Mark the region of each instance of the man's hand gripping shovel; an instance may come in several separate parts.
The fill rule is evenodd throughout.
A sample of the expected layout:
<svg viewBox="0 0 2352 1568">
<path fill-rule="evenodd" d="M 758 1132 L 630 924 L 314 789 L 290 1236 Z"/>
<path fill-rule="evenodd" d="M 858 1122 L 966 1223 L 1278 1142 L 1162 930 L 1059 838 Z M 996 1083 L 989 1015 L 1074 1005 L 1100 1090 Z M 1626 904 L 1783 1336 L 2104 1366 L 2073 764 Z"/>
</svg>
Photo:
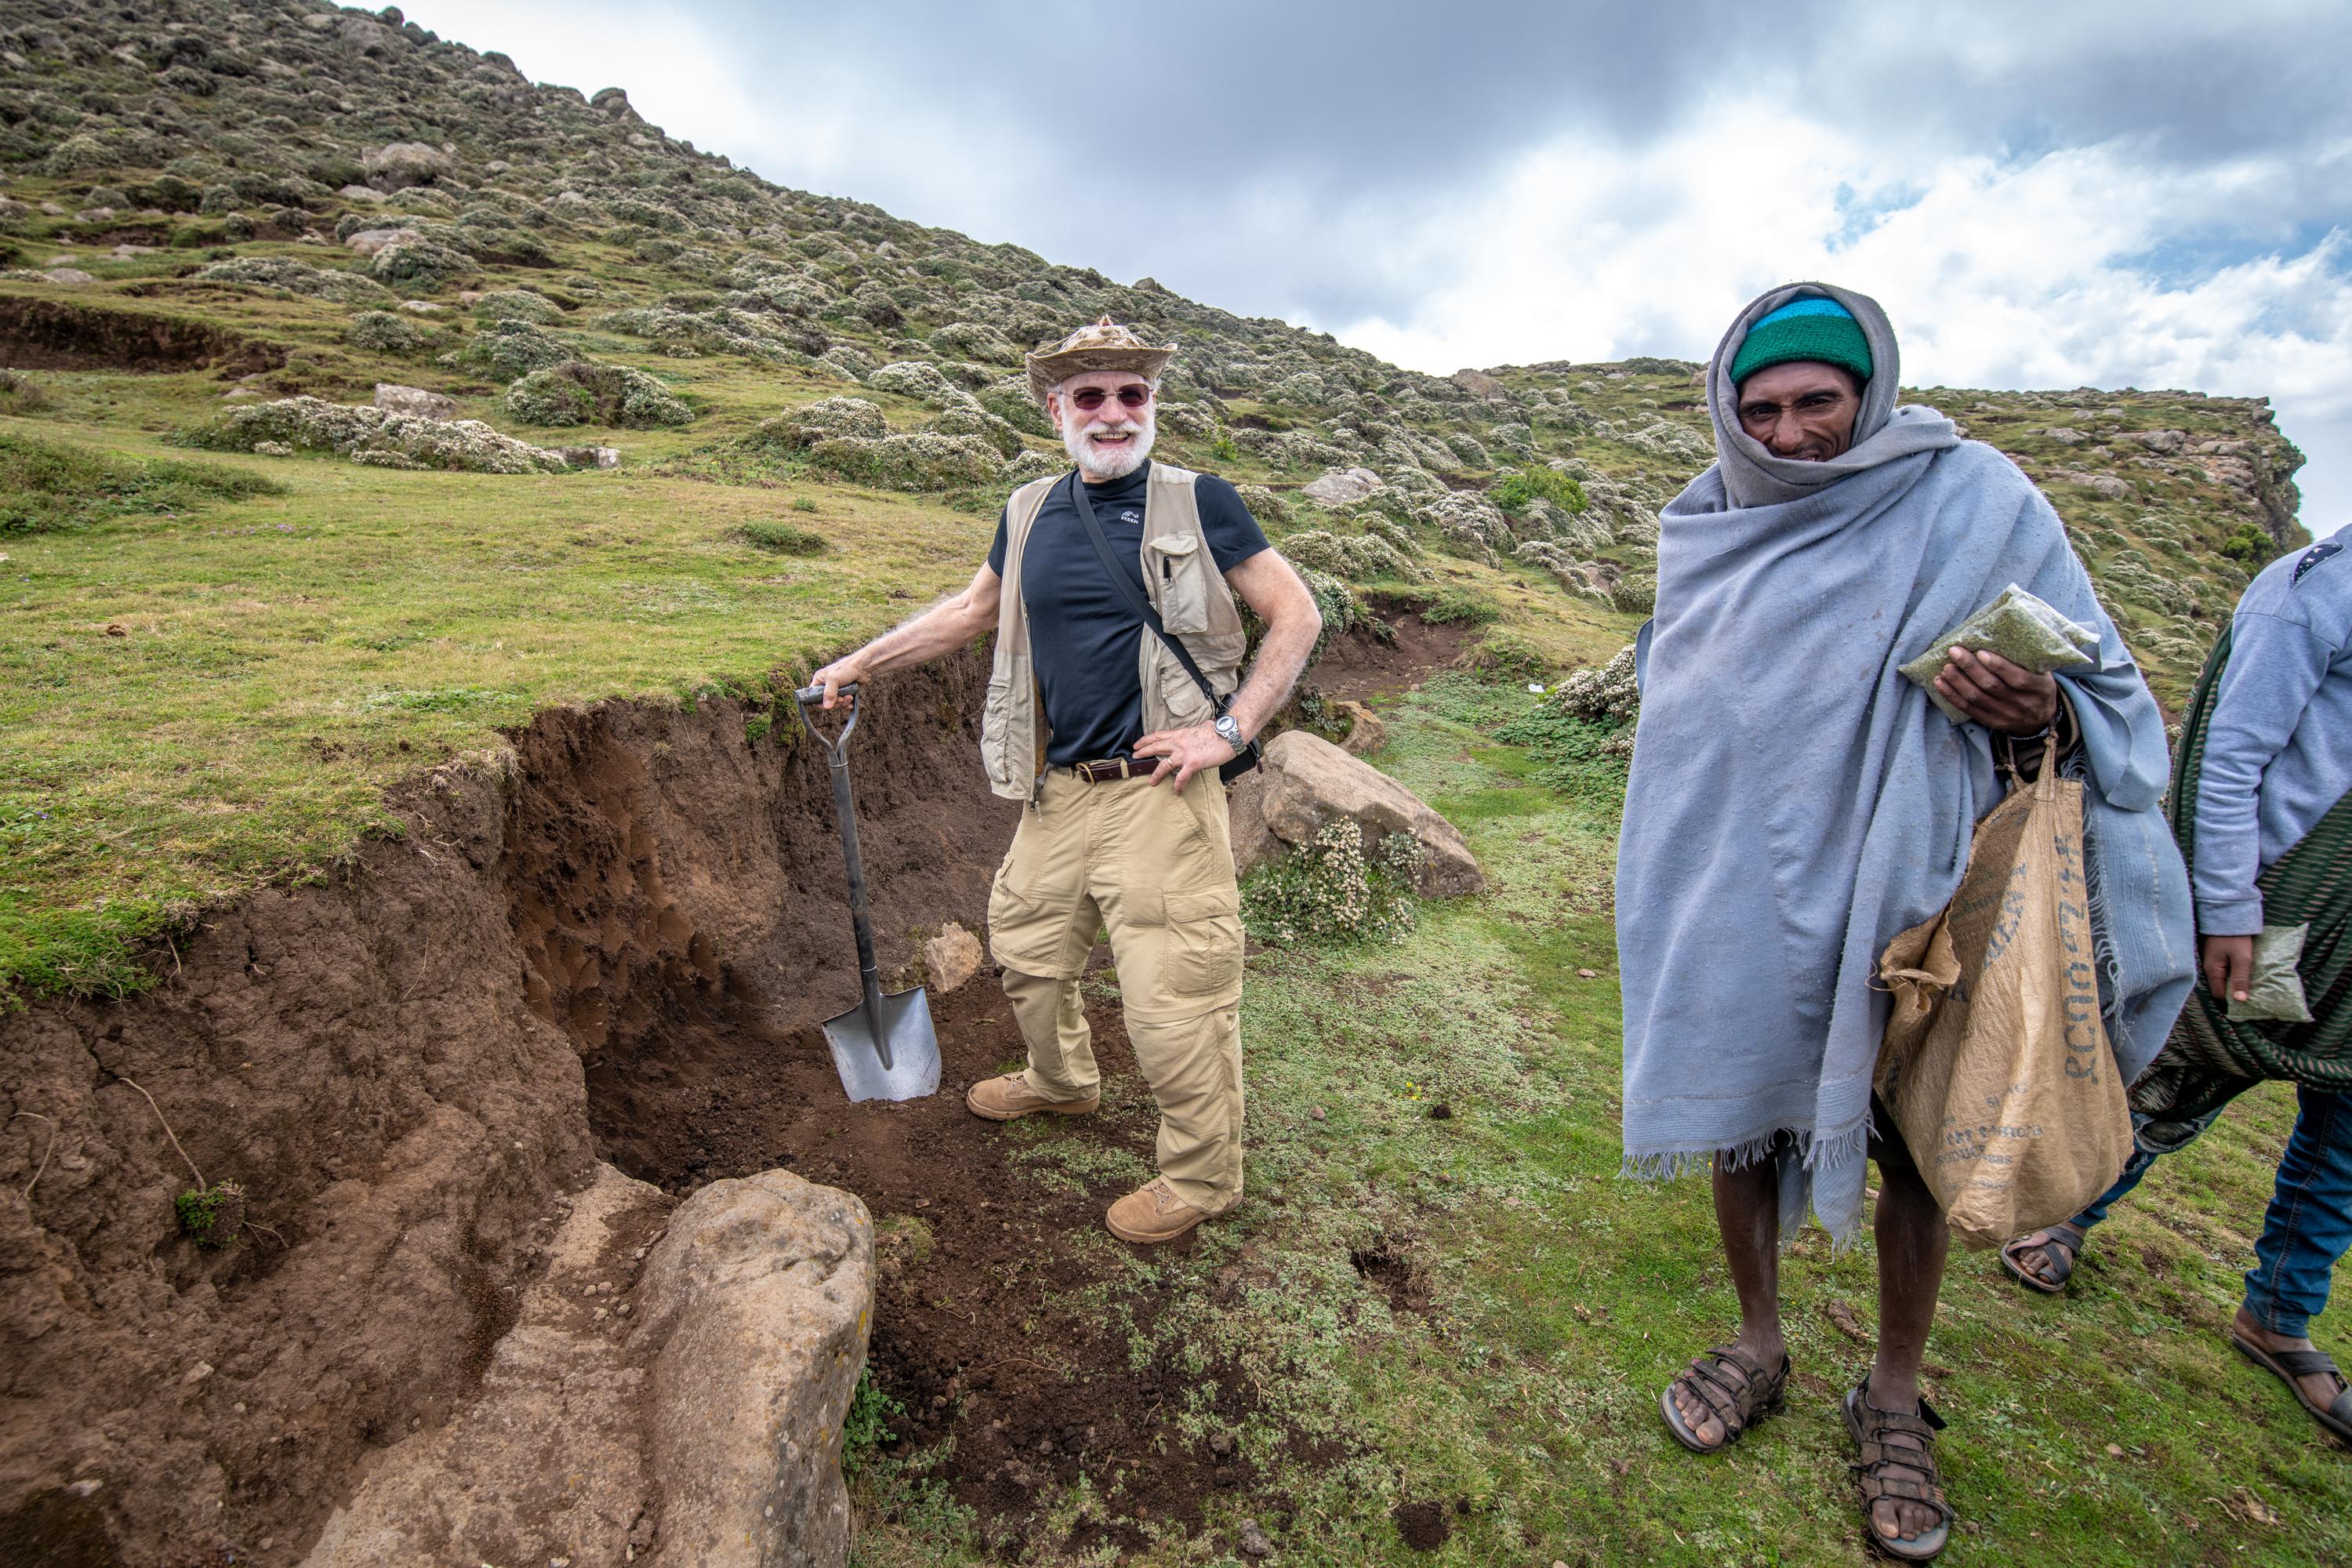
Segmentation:
<svg viewBox="0 0 2352 1568">
<path fill-rule="evenodd" d="M 941 1063 L 926 992 L 920 988 L 886 995 L 880 990 L 846 755 L 848 742 L 859 721 L 860 710 L 854 702 L 839 734 L 829 740 L 818 727 L 811 710 L 825 701 L 825 689 L 820 685 L 795 691 L 796 706 L 804 726 L 826 752 L 845 863 L 862 993 L 859 1005 L 824 1024 L 824 1030 L 839 1077 L 851 1101 L 876 1100 L 902 1100 L 928 1096 L 940 1087 Z M 855 696 L 856 685 L 839 687 L 838 694 Z"/>
</svg>

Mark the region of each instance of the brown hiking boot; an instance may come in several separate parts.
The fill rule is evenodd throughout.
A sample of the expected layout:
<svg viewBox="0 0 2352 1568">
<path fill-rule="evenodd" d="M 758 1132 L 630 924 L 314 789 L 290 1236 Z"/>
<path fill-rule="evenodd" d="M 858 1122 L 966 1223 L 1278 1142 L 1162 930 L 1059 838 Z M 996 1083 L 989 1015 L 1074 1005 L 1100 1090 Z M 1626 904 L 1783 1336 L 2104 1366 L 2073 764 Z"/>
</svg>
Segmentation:
<svg viewBox="0 0 2352 1568">
<path fill-rule="evenodd" d="M 1162 1178 L 1156 1178 L 1143 1187 L 1114 1203 L 1106 1213 L 1106 1226 L 1118 1238 L 1138 1245 L 1156 1245 L 1174 1240 L 1185 1235 L 1212 1215 L 1180 1198 Z"/>
<path fill-rule="evenodd" d="M 972 1112 L 989 1120 L 1004 1121 L 1039 1112 L 1070 1115 L 1096 1111 L 1100 1104 L 1098 1092 L 1081 1100 L 1058 1101 L 1045 1098 L 1029 1086 L 1022 1073 L 1016 1072 L 976 1082 L 967 1090 L 966 1104 Z"/>
</svg>

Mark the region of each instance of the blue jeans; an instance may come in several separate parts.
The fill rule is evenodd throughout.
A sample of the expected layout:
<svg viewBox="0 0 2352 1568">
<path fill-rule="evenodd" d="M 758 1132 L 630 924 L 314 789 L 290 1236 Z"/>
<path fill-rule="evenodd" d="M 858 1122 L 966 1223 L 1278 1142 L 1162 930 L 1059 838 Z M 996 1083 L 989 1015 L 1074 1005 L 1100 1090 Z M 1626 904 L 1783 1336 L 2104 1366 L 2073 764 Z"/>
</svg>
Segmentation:
<svg viewBox="0 0 2352 1568">
<path fill-rule="evenodd" d="M 2251 1316 L 2276 1335 L 2305 1339 L 2309 1324 L 2326 1306 L 2334 1266 L 2352 1247 L 2352 1095 L 2319 1093 L 2298 1088 L 2300 1113 L 2279 1167 L 2277 1184 L 2256 1249 L 2256 1267 L 2246 1275 L 2246 1305 Z"/>
<path fill-rule="evenodd" d="M 2271 1332 L 2288 1338 L 2307 1338 L 2309 1321 L 2326 1308 L 2335 1265 L 2352 1247 L 2352 1094 L 2324 1094 L 2298 1087 L 2299 1115 L 2282 1158 L 2256 1254 L 2256 1267 L 2247 1274 L 2245 1303 L 2251 1315 Z M 2084 1232 L 2103 1220 L 2113 1204 L 2137 1185 L 2158 1157 L 2184 1145 L 2211 1121 L 2210 1115 L 2189 1128 L 2166 1127 L 2163 1146 L 2150 1149 L 2146 1127 L 2137 1126 L 2134 1152 L 2117 1182 L 2069 1223 Z"/>
</svg>

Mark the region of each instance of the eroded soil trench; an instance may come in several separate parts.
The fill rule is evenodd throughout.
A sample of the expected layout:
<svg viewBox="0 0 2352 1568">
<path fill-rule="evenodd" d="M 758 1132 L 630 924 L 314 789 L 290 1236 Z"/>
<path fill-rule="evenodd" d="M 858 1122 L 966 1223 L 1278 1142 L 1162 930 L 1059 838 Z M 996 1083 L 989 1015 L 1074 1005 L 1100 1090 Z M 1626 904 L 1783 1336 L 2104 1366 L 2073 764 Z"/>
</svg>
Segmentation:
<svg viewBox="0 0 2352 1568">
<path fill-rule="evenodd" d="M 939 1473 L 1008 1550 L 1026 1541 L 1040 1496 L 1084 1473 L 1116 1498 L 1087 1538 L 1138 1539 L 1144 1524 L 1192 1521 L 1206 1497 L 1253 1479 L 1233 1458 L 1168 1444 L 1160 1408 L 1201 1379 L 1169 1367 L 1129 1368 L 1127 1334 L 1069 1304 L 1099 1273 L 1074 1246 L 1126 1184 L 1076 1193 L 1017 1159 L 1005 1131 L 963 1111 L 962 1087 L 1019 1060 L 1021 1043 L 990 969 L 933 1005 L 946 1068 L 940 1095 L 902 1105 L 845 1103 L 815 1023 L 852 1005 L 857 992 L 838 844 L 823 761 L 789 716 L 725 701 L 688 710 L 625 703 L 546 712 L 516 737 L 509 777 L 448 767 L 403 795 L 407 839 L 374 847 L 332 886 L 253 894 L 157 957 L 174 973 L 153 992 L 119 1003 L 46 1003 L 1 1019 L 0 1271 L 0 1562 L 67 1564 L 297 1563 L 376 1453 L 463 1410 L 569 1204 L 602 1159 L 672 1194 L 774 1166 L 858 1194 L 877 1221 L 877 1297 L 868 1364 L 908 1415 L 893 1421 L 901 1448 L 955 1442 Z M 965 657 L 877 687 L 851 752 L 883 971 L 914 981 L 920 940 L 951 919 L 981 931 L 989 883 L 1018 811 L 979 787 L 973 758 L 985 664 Z M 1103 1114 L 1061 1131 L 1149 1163 L 1155 1118 L 1112 1005 L 1091 1008 L 1108 1088 Z M 1402 688 L 1457 647 L 1448 630 L 1411 623 L 1397 643 L 1345 646 L 1328 671 L 1339 695 Z M 192 1167 L 244 1186 L 252 1226 L 224 1247 L 197 1247 L 173 1217 Z"/>
</svg>

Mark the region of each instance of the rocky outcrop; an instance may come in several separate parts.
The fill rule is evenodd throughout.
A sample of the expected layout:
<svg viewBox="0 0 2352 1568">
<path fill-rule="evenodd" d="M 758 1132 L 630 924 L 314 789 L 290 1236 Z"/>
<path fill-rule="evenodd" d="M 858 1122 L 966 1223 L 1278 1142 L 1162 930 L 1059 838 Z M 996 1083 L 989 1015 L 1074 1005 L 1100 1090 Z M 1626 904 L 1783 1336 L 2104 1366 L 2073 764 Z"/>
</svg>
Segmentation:
<svg viewBox="0 0 2352 1568">
<path fill-rule="evenodd" d="M 648 1563 L 663 1568 L 816 1568 L 846 1561 L 849 1513 L 839 1464 L 844 1419 L 863 1361 L 873 1292 L 871 1220 L 856 1198 L 779 1171 L 709 1184 L 664 1219 L 669 1201 L 656 1189 L 603 1164 L 550 1246 L 546 1271 L 528 1290 L 516 1322 L 494 1350 L 477 1398 L 437 1427 L 408 1436 L 378 1459 L 352 1498 L 332 1514 L 303 1568 L 404 1568 L 419 1563 Z"/>
<path fill-rule="evenodd" d="M 1360 503 L 1383 489 L 1380 477 L 1369 468 L 1358 467 L 1329 471 L 1303 486 L 1300 493 L 1308 500 L 1323 506 L 1334 509 Z"/>
<path fill-rule="evenodd" d="M 1330 822 L 1345 818 L 1356 822 L 1370 840 L 1401 833 L 1413 838 L 1426 852 L 1414 874 L 1415 891 L 1424 897 L 1455 897 L 1484 890 L 1484 875 L 1459 831 L 1401 784 L 1330 742 L 1305 731 L 1287 731 L 1266 745 L 1263 767 L 1242 779 L 1228 797 L 1236 864 L 1244 871 L 1311 839 Z"/>
<path fill-rule="evenodd" d="M 389 383 L 378 383 L 373 390 L 373 406 L 387 411 L 431 420 L 450 420 L 457 416 L 457 405 L 453 398 L 429 390 Z"/>
<path fill-rule="evenodd" d="M 844 1425 L 864 1357 L 873 1295 L 873 1224 L 857 1198 L 778 1170 L 705 1185 L 682 1205 L 646 1266 L 644 1336 L 661 1346 L 651 1363 L 649 1458 L 664 1497 L 659 1562 L 667 1568 L 802 1568 L 845 1562 L 849 1537 L 848 1499 L 839 1468 Z"/>
<path fill-rule="evenodd" d="M 654 1478 L 645 1461 L 633 1405 L 642 1394 L 646 1370 L 628 1355 L 626 1339 L 639 1296 L 628 1287 L 645 1250 L 639 1238 L 659 1226 L 669 1203 L 658 1190 L 602 1164 L 549 1246 L 546 1272 L 528 1289 L 516 1325 L 496 1344 L 475 1401 L 436 1427 L 409 1435 L 382 1456 L 351 1500 L 332 1512 L 303 1568 L 403 1568 L 415 1563 L 496 1561 L 622 1563 L 656 1543 Z"/>
</svg>

